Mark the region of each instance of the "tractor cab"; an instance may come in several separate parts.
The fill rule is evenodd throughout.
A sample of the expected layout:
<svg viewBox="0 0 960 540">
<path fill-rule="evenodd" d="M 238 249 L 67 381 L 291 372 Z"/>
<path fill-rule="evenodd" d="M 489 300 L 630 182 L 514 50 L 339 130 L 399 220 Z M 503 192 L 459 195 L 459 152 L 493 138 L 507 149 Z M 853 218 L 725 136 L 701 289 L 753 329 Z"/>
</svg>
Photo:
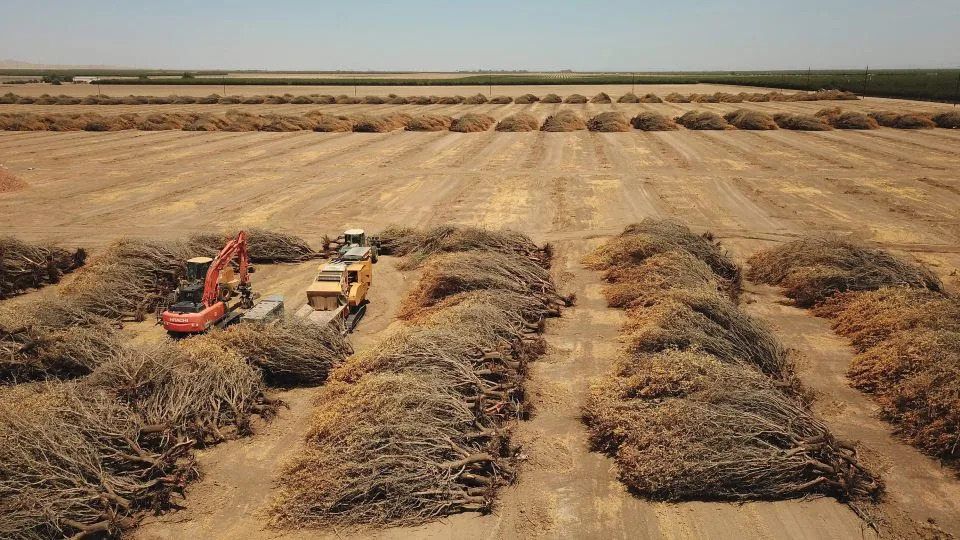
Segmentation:
<svg viewBox="0 0 960 540">
<path fill-rule="evenodd" d="M 377 249 L 369 243 L 368 239 L 363 229 L 351 229 L 344 231 L 342 236 L 343 241 L 338 251 L 338 260 L 348 260 L 344 258 L 357 248 L 366 248 L 369 252 L 369 257 L 372 262 L 377 262 Z"/>
</svg>

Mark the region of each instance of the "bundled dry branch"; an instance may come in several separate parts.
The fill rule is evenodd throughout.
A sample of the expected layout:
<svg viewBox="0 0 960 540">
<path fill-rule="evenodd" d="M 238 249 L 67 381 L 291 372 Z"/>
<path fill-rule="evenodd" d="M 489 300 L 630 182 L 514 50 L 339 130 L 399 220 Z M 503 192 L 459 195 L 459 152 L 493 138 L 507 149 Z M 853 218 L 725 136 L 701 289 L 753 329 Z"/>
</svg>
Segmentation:
<svg viewBox="0 0 960 540">
<path fill-rule="evenodd" d="M 111 328 L 109 320 L 89 313 L 66 300 L 55 299 L 41 301 L 25 306 L 0 308 L 0 382 L 19 382 L 49 378 L 72 378 L 88 374 L 106 357 L 121 347 L 121 341 L 117 333 Z"/>
<path fill-rule="evenodd" d="M 869 114 L 880 126 L 889 127 L 900 129 L 931 129 L 936 127 L 936 123 L 931 118 L 931 114 L 911 113 L 902 114 L 886 111 L 888 112 L 873 112 Z"/>
<path fill-rule="evenodd" d="M 676 123 L 671 119 L 658 113 L 650 112 L 642 112 L 631 119 L 631 125 L 636 129 L 647 131 L 666 131 L 679 129 Z"/>
<path fill-rule="evenodd" d="M 960 129 L 960 111 L 946 111 L 934 115 L 932 119 L 937 126 L 941 128 L 954 129 Z"/>
<path fill-rule="evenodd" d="M 663 103 L 663 99 L 656 95 L 651 93 L 649 93 L 639 98 L 639 103 Z"/>
<path fill-rule="evenodd" d="M 773 119 L 780 128 L 792 130 L 811 131 L 825 131 L 833 129 L 830 125 L 822 119 L 818 117 L 810 115 L 789 113 L 778 113 L 773 115 Z"/>
<path fill-rule="evenodd" d="M 599 270 L 609 270 L 620 265 L 639 264 L 651 256 L 673 251 L 686 252 L 707 264 L 717 276 L 729 282 L 732 290 L 738 290 L 740 281 L 740 268 L 723 253 L 718 242 L 714 242 L 711 234 L 697 235 L 681 223 L 671 220 L 646 218 L 639 223 L 630 225 L 619 235 L 606 242 L 585 259 L 585 263 L 592 268 Z"/>
<path fill-rule="evenodd" d="M 484 114 L 476 113 L 468 113 L 454 120 L 450 128 L 451 131 L 468 133 L 473 132 L 481 132 L 490 130 L 496 124 L 496 120 L 492 117 Z"/>
<path fill-rule="evenodd" d="M 640 99 L 637 95 L 632 92 L 628 92 L 617 99 L 617 103 L 639 103 Z"/>
<path fill-rule="evenodd" d="M 460 104 L 464 103 L 466 99 L 464 96 L 457 95 L 455 96 L 444 96 L 439 98 L 438 103 L 441 104 Z"/>
<path fill-rule="evenodd" d="M 387 102 L 383 97 L 369 95 L 362 98 L 362 104 L 383 104 Z"/>
<path fill-rule="evenodd" d="M 584 104 L 588 102 L 588 100 L 585 96 L 578 94 L 573 94 L 566 97 L 563 102 L 569 104 Z"/>
<path fill-rule="evenodd" d="M 831 495 L 845 501 L 876 498 L 882 491 L 882 483 L 859 464 L 853 445 L 839 440 L 797 400 L 782 392 L 779 384 L 746 364 L 724 362 L 696 350 L 682 352 L 670 350 L 655 354 L 621 358 L 613 374 L 593 387 L 583 417 L 591 430 L 591 440 L 595 447 L 614 456 L 620 467 L 620 479 L 638 493 L 660 500 L 715 499 L 735 500 L 796 498 L 814 494 Z"/>
<path fill-rule="evenodd" d="M 750 268 L 747 275 L 750 280 L 783 287 L 785 295 L 793 299 L 799 307 L 812 307 L 838 292 L 872 290 L 887 286 L 907 286 L 939 292 L 944 290 L 940 280 L 930 271 L 920 266 L 905 261 L 883 250 L 871 248 L 853 241 L 834 237 L 805 237 L 753 255 L 749 260 Z"/>
<path fill-rule="evenodd" d="M 268 263 L 283 262 L 300 262 L 319 257 L 321 254 L 312 249 L 305 240 L 298 236 L 260 228 L 251 228 L 246 230 L 248 242 L 248 254 L 252 262 Z M 223 235 L 220 245 L 225 245 L 227 240 L 236 236 L 236 234 Z M 194 237 L 199 241 L 203 237 Z"/>
<path fill-rule="evenodd" d="M 25 386 L 0 390 L 0 493 L 0 536 L 7 538 L 31 538 L 119 536 L 123 530 L 132 527 L 141 511 L 159 512 L 174 506 L 173 495 L 183 495 L 184 484 L 197 475 L 189 453 L 192 441 L 184 440 L 158 445 L 153 426 L 144 425 L 138 415 L 114 399 L 109 393 L 77 388 L 74 384 L 58 383 L 33 388 Z"/>
<path fill-rule="evenodd" d="M 718 99 L 716 95 L 712 94 L 703 94 L 693 93 L 688 96 L 689 102 L 698 103 L 718 103 Z"/>
<path fill-rule="evenodd" d="M 664 101 L 672 103 L 689 103 L 690 99 L 686 96 L 678 93 L 677 92 L 673 92 L 664 97 Z"/>
<path fill-rule="evenodd" d="M 721 92 L 716 92 L 713 96 L 718 103 L 739 103 L 743 101 L 743 96 L 738 94 L 734 94 Z"/>
<path fill-rule="evenodd" d="M 594 96 L 590 99 L 590 103 L 608 104 L 613 102 L 610 96 L 604 92 L 600 92 Z"/>
<path fill-rule="evenodd" d="M 574 112 L 569 110 L 561 110 L 547 117 L 540 128 L 541 131 L 550 132 L 569 132 L 587 129 L 586 121 L 581 116 Z"/>
<path fill-rule="evenodd" d="M 587 122 L 587 127 L 590 131 L 601 132 L 623 132 L 630 131 L 630 121 L 622 113 L 614 111 L 610 111 L 596 115 Z"/>
<path fill-rule="evenodd" d="M 627 309 L 653 306 L 669 292 L 678 289 L 713 291 L 736 297 L 736 291 L 729 290 L 729 284 L 719 281 L 709 266 L 686 251 L 677 250 L 664 252 L 653 255 L 638 263 L 612 266 L 604 272 L 604 279 L 607 283 L 603 290 L 608 306 Z"/>
<path fill-rule="evenodd" d="M 408 115 L 403 113 L 391 113 L 379 116 L 373 116 L 364 114 L 358 115 L 353 118 L 353 132 L 378 133 L 383 133 L 405 128 L 412 118 Z"/>
<path fill-rule="evenodd" d="M 699 130 L 717 130 L 734 129 L 724 119 L 715 113 L 707 111 L 700 111 L 696 110 L 687 112 L 674 120 L 688 129 Z"/>
<path fill-rule="evenodd" d="M 249 362 L 261 370 L 267 383 L 272 386 L 316 386 L 325 382 L 330 371 L 345 360 L 353 351 L 349 343 L 337 328 L 306 323 L 296 319 L 287 319 L 276 325 L 264 325 L 243 323 L 232 326 L 223 331 L 210 333 L 204 338 L 221 344 L 245 358 Z"/>
<path fill-rule="evenodd" d="M 761 112 L 741 109 L 725 114 L 724 119 L 729 123 L 738 129 L 749 130 L 771 130 L 778 129 L 778 125 L 770 115 Z"/>
<path fill-rule="evenodd" d="M 559 95 L 551 93 L 544 96 L 540 101 L 542 103 L 561 103 L 563 100 Z"/>
<path fill-rule="evenodd" d="M 541 249 L 524 234 L 509 230 L 495 231 L 470 227 L 441 226 L 425 231 L 404 227 L 390 227 L 381 232 L 378 237 L 380 252 L 386 255 L 404 256 L 409 255 L 399 266 L 403 269 L 416 267 L 431 255 L 467 251 L 486 251 L 503 254 L 513 254 L 520 255 L 536 262 L 543 267 L 549 266 L 550 258 L 549 246 Z"/>
<path fill-rule="evenodd" d="M 878 123 L 872 118 L 863 113 L 852 111 L 845 112 L 838 108 L 832 108 L 819 110 L 814 116 L 822 118 L 833 127 L 839 129 L 877 129 Z"/>
<path fill-rule="evenodd" d="M 349 132 L 353 131 L 355 121 L 352 117 L 344 115 L 337 115 L 323 114 L 316 118 L 317 125 L 314 127 L 314 131 L 321 132 Z"/>
<path fill-rule="evenodd" d="M 496 124 L 495 130 L 502 132 L 519 132 L 536 131 L 540 125 L 538 120 L 530 114 L 524 113 L 517 113 L 506 117 Z"/>
<path fill-rule="evenodd" d="M 9 236 L 0 238 L 0 299 L 21 293 L 31 288 L 39 288 L 46 284 L 58 283 L 62 276 L 82 266 L 86 260 L 86 251 L 79 248 L 72 252 L 53 245 L 30 244 Z"/>
<path fill-rule="evenodd" d="M 464 101 L 465 104 L 483 104 L 488 102 L 488 98 L 482 94 L 478 93 L 478 94 L 466 98 Z"/>
<path fill-rule="evenodd" d="M 450 116 L 435 114 L 423 114 L 412 118 L 405 128 L 408 131 L 442 131 L 447 130 L 451 127 L 453 120 Z"/>
<path fill-rule="evenodd" d="M 922 289 L 903 287 L 890 287 L 872 291 L 841 294 L 833 297 L 815 310 L 816 314 L 830 318 L 837 333 L 848 338 L 857 352 L 848 370 L 848 376 L 855 387 L 871 394 L 879 404 L 881 416 L 895 425 L 899 435 L 928 454 L 945 460 L 956 467 L 960 465 L 960 392 L 960 302 L 943 294 Z"/>
<path fill-rule="evenodd" d="M 529 93 L 517 97 L 514 101 L 514 103 L 521 104 L 530 104 L 535 103 L 539 101 L 539 97 Z"/>
<path fill-rule="evenodd" d="M 494 97 L 490 99 L 488 103 L 493 104 L 508 104 L 513 102 L 513 98 L 509 96 L 499 95 Z"/>
</svg>

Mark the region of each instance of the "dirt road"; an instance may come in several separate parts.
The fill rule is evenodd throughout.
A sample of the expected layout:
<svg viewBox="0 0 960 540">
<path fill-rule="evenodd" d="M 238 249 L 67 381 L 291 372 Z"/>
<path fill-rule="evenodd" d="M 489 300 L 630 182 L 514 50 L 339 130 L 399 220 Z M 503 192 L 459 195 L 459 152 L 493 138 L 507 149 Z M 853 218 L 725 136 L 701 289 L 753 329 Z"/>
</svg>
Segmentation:
<svg viewBox="0 0 960 540">
<path fill-rule="evenodd" d="M 0 233 L 98 248 L 119 236 L 172 237 L 223 225 L 264 226 L 294 232 L 316 243 L 321 235 L 357 226 L 375 230 L 392 223 L 422 226 L 447 222 L 518 229 L 557 245 L 558 279 L 579 296 L 579 305 L 548 325 L 549 355 L 533 367 L 530 384 L 537 416 L 517 429 L 528 455 L 518 483 L 504 491 L 498 513 L 488 516 L 461 515 L 420 529 L 379 531 L 382 538 L 642 537 L 659 538 L 859 538 L 864 524 L 845 506 L 830 499 L 737 505 L 714 503 L 655 504 L 624 493 L 610 460 L 589 451 L 577 414 L 591 378 L 605 370 L 617 350 L 618 313 L 603 306 L 596 274 L 581 267 L 579 257 L 601 239 L 646 216 L 677 216 L 698 230 L 713 230 L 739 261 L 764 246 L 807 232 L 845 232 L 924 261 L 955 288 L 960 264 L 960 134 L 945 130 L 914 132 L 883 130 L 869 133 L 724 132 L 710 133 L 392 133 L 380 134 L 119 132 L 115 133 L 0 133 L 0 162 L 30 183 L 25 191 L 0 195 Z M 779 304 L 775 291 L 756 289 L 750 309 L 779 328 L 784 341 L 800 350 L 803 380 L 823 395 L 816 406 L 833 430 L 866 446 L 867 455 L 885 469 L 892 505 L 919 523 L 931 518 L 943 529 L 960 536 L 959 480 L 890 435 L 889 426 L 876 419 L 869 400 L 846 385 L 841 374 L 852 353 L 822 322 Z M 217 446 L 200 456 L 207 477 L 189 489 L 188 510 L 150 521 L 138 533 L 141 538 L 281 536 L 281 532 L 264 530 L 262 512 L 281 461 L 297 449 L 315 390 L 299 390 L 282 395 L 292 407 L 253 438 Z M 378 267 L 374 315 L 365 321 L 356 346 L 368 345 L 386 325 L 409 280 L 384 261 Z M 306 264 L 281 267 L 261 275 L 269 287 L 295 297 L 314 269 Z M 285 536 L 348 535 L 345 531 L 309 531 Z M 512 105 L 493 110 L 501 116 L 524 107 Z M 801 109 L 818 104 L 768 104 Z M 549 106 L 535 105 L 529 109 L 544 116 Z"/>
</svg>

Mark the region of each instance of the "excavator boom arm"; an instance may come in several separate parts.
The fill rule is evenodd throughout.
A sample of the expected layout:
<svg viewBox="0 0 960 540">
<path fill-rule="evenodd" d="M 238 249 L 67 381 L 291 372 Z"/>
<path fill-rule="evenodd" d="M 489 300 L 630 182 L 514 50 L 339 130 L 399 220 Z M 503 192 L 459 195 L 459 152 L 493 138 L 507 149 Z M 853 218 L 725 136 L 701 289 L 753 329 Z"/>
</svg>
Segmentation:
<svg viewBox="0 0 960 540">
<path fill-rule="evenodd" d="M 202 300 L 203 305 L 208 307 L 218 301 L 218 284 L 222 270 L 236 257 L 239 259 L 239 277 L 241 286 L 249 285 L 248 268 L 249 259 L 247 251 L 247 240 L 245 232 L 241 230 L 236 238 L 230 241 L 213 260 L 207 272 L 205 279 Z"/>
</svg>

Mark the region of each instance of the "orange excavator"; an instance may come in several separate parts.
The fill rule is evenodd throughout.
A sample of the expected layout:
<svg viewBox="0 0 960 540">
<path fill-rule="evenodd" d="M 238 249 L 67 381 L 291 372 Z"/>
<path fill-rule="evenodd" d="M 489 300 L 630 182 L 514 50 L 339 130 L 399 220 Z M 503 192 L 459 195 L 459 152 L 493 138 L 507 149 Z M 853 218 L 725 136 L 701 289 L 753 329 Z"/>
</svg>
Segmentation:
<svg viewBox="0 0 960 540">
<path fill-rule="evenodd" d="M 215 258 L 197 257 L 187 261 L 185 278 L 175 292 L 175 301 L 161 315 L 163 327 L 171 334 L 194 334 L 204 332 L 214 326 L 222 327 L 239 319 L 241 315 L 240 309 L 248 309 L 254 306 L 248 273 L 249 265 L 246 234 L 242 230 L 236 238 L 228 243 Z M 238 270 L 235 274 L 231 264 L 234 258 L 238 259 Z M 228 306 L 229 300 L 238 295 L 240 301 Z"/>
</svg>

